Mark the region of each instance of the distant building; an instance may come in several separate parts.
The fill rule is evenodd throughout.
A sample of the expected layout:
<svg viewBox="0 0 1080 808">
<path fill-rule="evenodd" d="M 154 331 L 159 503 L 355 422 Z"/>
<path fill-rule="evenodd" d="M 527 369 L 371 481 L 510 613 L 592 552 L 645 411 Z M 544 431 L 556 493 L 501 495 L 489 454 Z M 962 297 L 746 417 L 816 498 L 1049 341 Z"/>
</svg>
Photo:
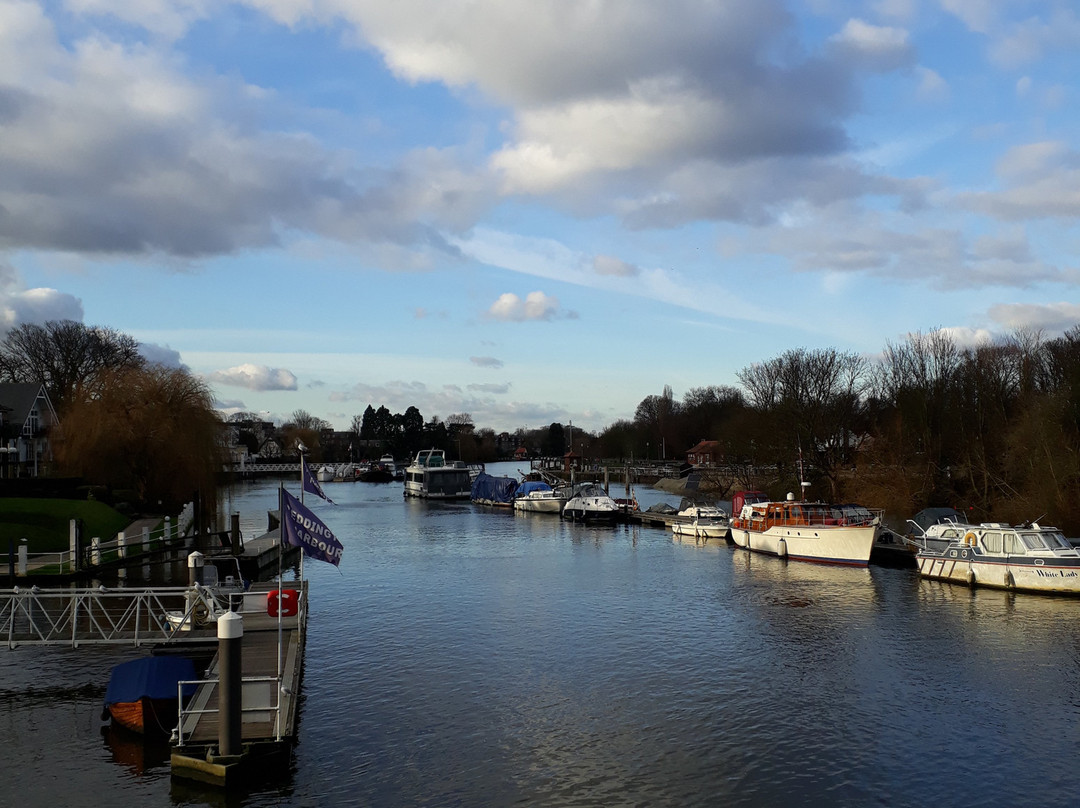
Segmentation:
<svg viewBox="0 0 1080 808">
<path fill-rule="evenodd" d="M 721 464 L 724 458 L 718 442 L 703 440 L 686 452 L 686 462 L 694 466 L 715 466 Z"/>
<path fill-rule="evenodd" d="M 59 421 L 43 385 L 36 383 L 0 383 L 0 477 L 32 477 L 41 475 L 53 459 L 48 433 Z"/>
</svg>

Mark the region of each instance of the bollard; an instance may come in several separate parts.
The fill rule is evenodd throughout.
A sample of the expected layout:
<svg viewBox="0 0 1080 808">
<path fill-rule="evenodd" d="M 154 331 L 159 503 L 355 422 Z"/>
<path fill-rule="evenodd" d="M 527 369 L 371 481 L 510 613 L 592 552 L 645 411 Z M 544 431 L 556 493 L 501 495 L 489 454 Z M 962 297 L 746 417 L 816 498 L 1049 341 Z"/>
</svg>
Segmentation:
<svg viewBox="0 0 1080 808">
<path fill-rule="evenodd" d="M 242 655 L 243 617 L 239 613 L 230 611 L 220 616 L 217 621 L 219 672 L 218 694 L 219 754 L 223 756 L 239 756 L 242 751 Z"/>
<path fill-rule="evenodd" d="M 142 529 L 142 552 L 145 554 L 149 552 L 150 548 L 150 530 L 148 526 L 144 526 Z"/>
<path fill-rule="evenodd" d="M 26 539 L 22 539 L 18 549 L 18 555 L 17 574 L 20 576 L 26 576 L 28 569 L 28 547 Z"/>
<path fill-rule="evenodd" d="M 93 537 L 91 540 L 91 564 L 98 567 L 101 563 L 100 537 Z"/>
<path fill-rule="evenodd" d="M 163 538 L 166 546 L 170 544 L 172 539 L 171 526 L 171 518 L 167 515 L 164 519 Z"/>
<path fill-rule="evenodd" d="M 188 555 L 188 585 L 193 586 L 197 584 L 202 585 L 204 582 L 204 566 L 205 560 L 203 554 L 197 550 Z"/>
<path fill-rule="evenodd" d="M 126 559 L 127 555 L 126 546 L 126 535 L 124 531 L 117 532 L 117 555 L 119 559 Z"/>
<path fill-rule="evenodd" d="M 69 520 L 69 551 L 71 562 L 71 570 L 74 571 L 78 569 L 78 554 L 79 550 L 78 543 L 78 528 L 76 519 Z"/>
</svg>

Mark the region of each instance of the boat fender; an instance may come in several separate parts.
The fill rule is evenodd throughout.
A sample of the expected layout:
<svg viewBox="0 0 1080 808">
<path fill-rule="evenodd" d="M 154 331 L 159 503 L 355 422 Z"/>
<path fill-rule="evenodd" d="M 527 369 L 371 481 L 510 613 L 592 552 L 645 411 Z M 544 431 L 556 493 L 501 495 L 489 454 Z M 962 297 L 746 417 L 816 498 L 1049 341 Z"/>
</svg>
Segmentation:
<svg viewBox="0 0 1080 808">
<path fill-rule="evenodd" d="M 964 535 L 963 539 L 963 543 L 969 545 L 974 546 L 978 540 L 976 536 L 973 532 L 969 532 Z"/>
<path fill-rule="evenodd" d="M 974 570 L 969 568 L 967 575 L 967 585 L 973 588 L 977 585 L 976 576 Z"/>
<path fill-rule="evenodd" d="M 777 555 L 782 558 L 787 556 L 787 547 L 785 539 L 781 538 L 778 543 L 777 550 Z"/>
<path fill-rule="evenodd" d="M 1004 584 L 1007 589 L 1011 589 L 1015 588 L 1015 581 L 1013 575 L 1011 571 L 1006 571 L 1004 578 Z"/>
</svg>

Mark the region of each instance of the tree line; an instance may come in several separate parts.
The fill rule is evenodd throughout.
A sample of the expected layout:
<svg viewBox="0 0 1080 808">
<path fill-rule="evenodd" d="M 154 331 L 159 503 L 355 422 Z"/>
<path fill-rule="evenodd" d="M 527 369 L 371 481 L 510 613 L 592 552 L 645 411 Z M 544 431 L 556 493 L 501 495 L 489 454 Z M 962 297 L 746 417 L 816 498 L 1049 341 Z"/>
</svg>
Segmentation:
<svg viewBox="0 0 1080 808">
<path fill-rule="evenodd" d="M 621 462 L 632 459 L 679 460 L 700 440 L 716 441 L 722 464 L 742 474 L 741 483 L 780 496 L 807 480 L 816 496 L 836 501 L 853 500 L 906 517 L 926 506 L 946 505 L 965 509 L 973 520 L 1017 522 L 1045 517 L 1074 534 L 1080 531 L 1080 329 L 1079 325 L 1052 340 L 1035 331 L 1020 330 L 995 343 L 964 348 L 942 330 L 912 334 L 871 358 L 833 349 L 794 349 L 737 371 L 739 386 L 717 385 L 692 388 L 678 401 L 669 386 L 639 402 L 632 419 L 620 420 L 599 431 L 569 430 L 560 423 L 502 434 L 476 426 L 468 412 L 426 420 L 415 406 L 397 414 L 370 404 L 345 433 L 301 409 L 271 431 L 281 448 L 293 451 L 298 439 L 329 460 L 362 459 L 390 451 L 400 461 L 422 448 L 440 448 L 467 462 L 496 460 L 520 446 L 531 455 L 559 456 L 571 448 L 585 458 Z M 59 471 L 131 491 L 143 502 L 182 503 L 196 490 L 213 491 L 213 475 L 225 458 L 221 427 L 208 386 L 185 370 L 146 363 L 132 338 L 110 329 L 60 321 L 11 329 L 0 344 L 0 381 L 36 381 L 44 384 L 62 420 L 52 439 Z M 253 454 L 268 436 L 254 434 L 258 417 L 246 412 L 232 418 Z"/>
</svg>

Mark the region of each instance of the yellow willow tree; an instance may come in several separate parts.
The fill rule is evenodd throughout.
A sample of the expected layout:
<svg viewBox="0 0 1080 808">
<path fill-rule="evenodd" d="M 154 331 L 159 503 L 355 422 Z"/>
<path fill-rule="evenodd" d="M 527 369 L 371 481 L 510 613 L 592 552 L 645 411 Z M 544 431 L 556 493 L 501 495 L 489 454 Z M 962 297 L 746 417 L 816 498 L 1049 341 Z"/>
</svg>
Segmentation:
<svg viewBox="0 0 1080 808">
<path fill-rule="evenodd" d="M 90 483 L 131 491 L 142 506 L 172 510 L 200 495 L 205 506 L 214 507 L 216 476 L 223 466 L 222 423 L 213 408 L 212 396 L 205 384 L 183 369 L 152 365 L 140 368 L 105 370 L 96 378 L 91 395 L 72 402 L 56 434 L 56 458 L 63 473 L 80 476 Z"/>
</svg>

